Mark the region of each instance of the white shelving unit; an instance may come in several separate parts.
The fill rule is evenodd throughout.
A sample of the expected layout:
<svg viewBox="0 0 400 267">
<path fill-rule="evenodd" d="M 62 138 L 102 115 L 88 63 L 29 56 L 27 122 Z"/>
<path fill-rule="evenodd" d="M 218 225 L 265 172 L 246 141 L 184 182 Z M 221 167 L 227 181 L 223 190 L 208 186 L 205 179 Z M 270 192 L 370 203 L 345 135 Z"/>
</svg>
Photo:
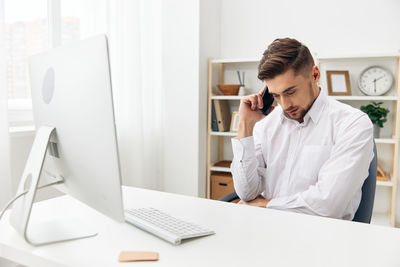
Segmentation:
<svg viewBox="0 0 400 267">
<path fill-rule="evenodd" d="M 384 59 L 395 60 L 396 64 L 395 77 L 395 85 L 392 95 L 378 96 L 353 95 L 351 96 L 332 96 L 339 101 L 344 101 L 351 104 L 354 101 L 361 101 L 366 104 L 370 101 L 387 101 L 393 103 L 393 109 L 390 111 L 393 115 L 393 130 L 392 137 L 384 138 L 375 138 L 376 145 L 393 146 L 393 154 L 390 172 L 390 181 L 377 181 L 377 186 L 391 189 L 389 213 L 374 213 L 374 217 L 373 222 L 381 224 L 394 226 L 395 222 L 396 196 L 398 175 L 400 124 L 400 91 L 399 78 L 400 72 L 399 68 L 400 62 L 400 58 L 399 54 L 393 53 L 383 53 L 379 54 L 348 55 L 324 55 L 319 57 L 314 54 L 315 60 L 318 66 L 327 61 L 368 59 L 372 60 L 385 58 Z M 224 138 L 231 138 L 237 136 L 237 133 L 225 132 L 216 132 L 211 130 L 211 101 L 216 100 L 237 101 L 238 104 L 242 96 L 230 96 L 212 95 L 213 83 L 215 83 L 215 77 L 213 80 L 213 73 L 217 68 L 218 74 L 218 83 L 224 83 L 225 74 L 224 72 L 226 64 L 257 64 L 259 59 L 244 58 L 240 59 L 215 59 L 209 58 L 208 83 L 208 124 L 207 155 L 207 197 L 210 198 L 210 185 L 211 187 L 210 177 L 212 172 L 230 172 L 230 168 L 224 167 L 214 166 L 216 161 L 224 160 Z M 218 146 L 217 150 L 218 154 L 217 160 L 212 160 L 211 151 L 214 146 Z M 212 143 L 211 136 L 216 136 L 219 144 Z"/>
<path fill-rule="evenodd" d="M 377 181 L 377 186 L 382 187 L 387 187 L 390 191 L 390 201 L 388 212 L 374 212 L 372 222 L 375 223 L 385 225 L 395 226 L 395 222 L 398 175 L 399 152 L 400 122 L 400 87 L 399 80 L 400 72 L 399 68 L 400 64 L 400 57 L 399 53 L 375 53 L 373 54 L 336 55 L 320 55 L 314 54 L 314 59 L 322 71 L 321 65 L 324 64 L 335 63 L 341 66 L 340 62 L 345 62 L 345 65 L 349 68 L 342 68 L 351 70 L 353 65 L 358 63 L 356 62 L 370 62 L 369 65 L 376 64 L 381 65 L 384 61 L 385 64 L 394 65 L 394 72 L 395 82 L 394 87 L 388 95 L 380 96 L 367 96 L 363 95 L 341 96 L 335 96 L 333 97 L 339 101 L 343 101 L 349 104 L 360 102 L 367 105 L 370 101 L 377 101 L 386 103 L 392 106 L 390 113 L 393 117 L 391 138 L 381 138 L 375 139 L 376 144 L 382 147 L 390 148 L 392 152 L 390 167 L 387 171 L 389 177 L 389 181 Z M 378 150 L 378 165 L 380 160 L 380 153 Z M 365 68 L 369 66 L 364 66 Z"/>
</svg>

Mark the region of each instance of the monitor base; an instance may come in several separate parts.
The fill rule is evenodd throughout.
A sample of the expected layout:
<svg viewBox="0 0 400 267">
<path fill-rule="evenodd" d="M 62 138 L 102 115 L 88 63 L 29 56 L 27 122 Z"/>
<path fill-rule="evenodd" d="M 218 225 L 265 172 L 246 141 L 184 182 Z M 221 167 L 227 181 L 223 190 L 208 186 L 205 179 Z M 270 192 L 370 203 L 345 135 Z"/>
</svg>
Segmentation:
<svg viewBox="0 0 400 267">
<path fill-rule="evenodd" d="M 10 224 L 15 228 L 18 233 L 24 237 L 27 242 L 35 246 L 93 236 L 98 234 L 83 223 L 77 222 L 69 218 L 57 218 L 57 220 L 40 222 L 35 220 L 31 220 L 32 207 L 39 184 L 40 179 L 45 158 L 47 153 L 58 158 L 56 131 L 55 127 L 45 126 L 41 126 L 37 131 L 20 183 L 17 190 L 16 196 L 21 196 L 14 203 L 10 218 Z M 58 174 L 55 181 L 63 182 L 63 178 Z"/>
<path fill-rule="evenodd" d="M 25 236 L 26 241 L 35 246 L 37 246 L 60 242 L 65 241 L 78 239 L 90 237 L 97 235 L 97 232 L 90 227 L 84 223 L 76 219 L 65 218 L 40 222 L 32 222 L 31 221 Z"/>
</svg>

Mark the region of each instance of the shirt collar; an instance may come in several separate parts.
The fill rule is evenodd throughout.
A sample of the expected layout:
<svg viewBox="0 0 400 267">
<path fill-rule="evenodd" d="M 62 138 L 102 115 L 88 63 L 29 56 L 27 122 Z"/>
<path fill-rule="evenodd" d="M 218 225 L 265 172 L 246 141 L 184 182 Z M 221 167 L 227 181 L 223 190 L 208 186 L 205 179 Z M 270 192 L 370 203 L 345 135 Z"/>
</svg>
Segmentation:
<svg viewBox="0 0 400 267">
<path fill-rule="evenodd" d="M 309 115 L 313 122 L 316 123 L 317 123 L 322 114 L 324 107 L 327 101 L 327 98 L 324 92 L 320 89 L 320 91 L 319 95 L 308 112 L 307 112 L 306 116 Z"/>
<path fill-rule="evenodd" d="M 321 88 L 320 91 L 319 95 L 309 110 L 304 117 L 304 124 L 306 124 L 310 118 L 314 123 L 317 123 L 322 114 L 323 110 L 324 107 L 327 101 L 327 97 Z M 284 113 L 282 108 L 280 106 L 281 114 L 281 120 L 286 119 L 292 120 L 291 119 L 287 117 Z"/>
</svg>

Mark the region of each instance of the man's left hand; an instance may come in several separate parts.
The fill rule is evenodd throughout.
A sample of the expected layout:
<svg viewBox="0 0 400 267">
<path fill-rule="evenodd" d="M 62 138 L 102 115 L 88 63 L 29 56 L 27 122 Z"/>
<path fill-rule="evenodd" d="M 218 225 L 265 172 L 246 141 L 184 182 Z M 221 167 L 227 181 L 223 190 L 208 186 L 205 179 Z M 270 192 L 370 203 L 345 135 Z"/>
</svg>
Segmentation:
<svg viewBox="0 0 400 267">
<path fill-rule="evenodd" d="M 249 205 L 253 206 L 266 208 L 266 206 L 271 199 L 266 199 L 261 196 L 259 196 L 253 200 L 249 201 L 245 201 L 241 200 L 237 203 L 239 204 Z"/>
</svg>

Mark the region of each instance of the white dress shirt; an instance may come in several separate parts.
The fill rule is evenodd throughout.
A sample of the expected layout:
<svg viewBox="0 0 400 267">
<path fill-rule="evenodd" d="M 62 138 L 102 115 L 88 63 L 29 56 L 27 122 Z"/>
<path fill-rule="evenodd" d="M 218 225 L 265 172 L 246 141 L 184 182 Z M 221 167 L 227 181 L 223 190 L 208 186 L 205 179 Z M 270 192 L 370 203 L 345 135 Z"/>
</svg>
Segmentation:
<svg viewBox="0 0 400 267">
<path fill-rule="evenodd" d="M 242 200 L 249 201 L 261 194 L 265 199 L 273 199 L 267 204 L 267 208 L 286 210 L 341 219 L 352 220 L 361 200 L 361 189 L 364 181 L 367 177 L 370 163 L 373 158 L 373 126 L 368 116 L 361 111 L 331 98 L 321 91 L 319 95 L 304 118 L 304 122 L 300 123 L 285 116 L 280 106 L 255 125 L 252 136 L 240 139 L 233 138 L 232 143 L 234 156 L 231 166 L 235 189 L 238 195 Z"/>
</svg>

